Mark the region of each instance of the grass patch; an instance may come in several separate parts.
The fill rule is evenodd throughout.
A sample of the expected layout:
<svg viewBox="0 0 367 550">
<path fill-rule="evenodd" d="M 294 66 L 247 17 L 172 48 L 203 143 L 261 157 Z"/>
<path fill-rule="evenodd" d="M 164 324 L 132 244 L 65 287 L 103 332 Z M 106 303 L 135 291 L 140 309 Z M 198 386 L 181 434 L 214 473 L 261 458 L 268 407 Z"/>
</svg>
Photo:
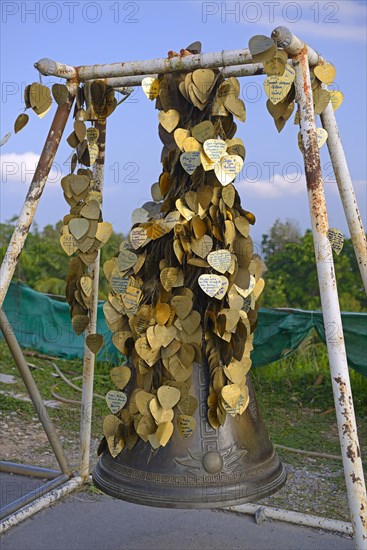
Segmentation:
<svg viewBox="0 0 367 550">
<path fill-rule="evenodd" d="M 62 430 L 75 433 L 79 432 L 80 426 L 80 404 L 82 393 L 72 388 L 60 378 L 50 361 L 25 355 L 26 360 L 37 368 L 31 368 L 32 375 L 44 400 L 58 400 L 53 396 L 53 392 L 68 400 L 75 401 L 77 403 L 66 403 L 56 409 L 47 407 L 47 411 L 50 417 L 54 421 L 56 426 Z M 16 366 L 5 342 L 0 340 L 0 372 L 4 374 L 11 374 L 16 378 L 16 382 L 12 384 L 0 384 L 2 391 L 29 396 Z M 5 413 L 15 411 L 25 420 L 31 421 L 36 414 L 32 403 L 26 402 L 7 395 L 0 395 L 1 410 Z M 70 360 L 54 359 L 55 363 L 66 377 L 81 389 L 82 385 L 82 360 Z M 104 396 L 110 388 L 109 365 L 105 363 L 97 363 L 95 369 L 94 392 Z M 103 417 L 109 412 L 104 399 L 94 398 L 92 421 L 92 434 L 99 437 L 102 431 Z"/>
<path fill-rule="evenodd" d="M 296 352 L 286 358 L 265 367 L 253 369 L 252 378 L 260 410 L 273 442 L 290 447 L 340 455 L 339 441 L 327 355 L 325 346 L 310 339 L 308 345 L 304 345 Z M 341 461 L 311 458 L 279 449 L 277 450 L 288 471 L 288 483 L 274 495 L 262 500 L 262 504 L 349 521 L 348 509 L 342 465 Z M 18 458 L 18 425 L 24 433 L 26 445 L 28 433 L 28 463 L 40 463 L 43 453 L 51 455 L 47 441 L 39 437 L 39 432 L 30 429 L 35 425 L 36 416 L 32 403 L 18 400 L 15 396 L 27 393 L 10 353 L 5 343 L 0 340 L 0 372 L 15 376 L 15 384 L 0 384 L 0 389 L 14 395 L 0 395 L 3 422 L 13 428 L 14 442 L 11 459 Z M 80 418 L 80 403 L 68 403 L 56 409 L 46 409 L 62 439 L 66 454 L 74 457 L 76 471 L 78 467 Z M 26 356 L 27 361 L 36 366 L 32 372 L 44 400 L 54 400 L 53 390 L 64 398 L 76 401 L 81 401 L 81 392 L 70 387 L 58 376 L 50 361 Z M 366 464 L 367 432 L 367 379 L 351 370 L 350 375 L 363 458 Z M 82 383 L 82 361 L 55 359 L 56 364 L 65 376 L 81 389 Z M 95 441 L 101 439 L 103 418 L 109 411 L 104 399 L 95 397 L 92 418 L 92 435 Z M 109 376 L 110 364 L 96 363 L 94 392 L 103 396 L 113 387 Z M 76 493 L 75 499 L 99 499 L 100 491 L 91 485 L 82 494 Z M 92 461 L 96 458 L 93 450 Z M 8 428 L 4 426 L 4 435 Z"/>
<path fill-rule="evenodd" d="M 273 441 L 286 446 L 335 454 L 340 454 L 332 387 L 326 347 L 321 343 L 315 343 L 309 343 L 290 356 L 265 367 L 253 368 L 252 375 L 255 389 L 260 408 Z M 359 435 L 362 448 L 366 449 L 367 439 L 367 379 L 351 369 L 350 375 L 355 411 L 359 428 Z"/>
<path fill-rule="evenodd" d="M 273 442 L 292 447 L 335 454 L 340 454 L 339 442 L 336 423 L 332 389 L 326 347 L 321 343 L 309 342 L 290 356 L 270 365 L 252 370 L 253 382 L 261 411 Z M 57 374 L 50 361 L 26 356 L 27 361 L 36 366 L 32 373 L 44 400 L 55 399 L 52 394 L 52 390 L 68 400 L 81 401 L 81 393 L 67 385 Z M 351 382 L 362 450 L 366 448 L 367 440 L 367 379 L 351 369 Z M 78 433 L 80 428 L 80 403 L 69 403 L 57 409 L 48 408 L 48 413 L 55 423 L 57 427 L 68 432 Z M 26 390 L 5 342 L 0 340 L 0 371 L 5 374 L 12 374 L 17 380 L 15 384 L 1 384 L 1 389 L 8 392 L 27 394 Z M 26 420 L 32 420 L 35 414 L 32 404 L 6 395 L 1 395 L 1 408 L 6 413 L 16 411 Z M 55 359 L 55 362 L 64 375 L 81 389 L 82 383 L 82 361 Z M 110 364 L 96 363 L 95 370 L 94 393 L 104 396 L 112 387 L 109 375 Z M 109 412 L 104 399 L 95 397 L 94 402 L 92 424 L 92 434 L 97 437 L 101 437 L 103 417 Z M 295 462 L 299 459 L 296 455 L 292 455 Z"/>
</svg>

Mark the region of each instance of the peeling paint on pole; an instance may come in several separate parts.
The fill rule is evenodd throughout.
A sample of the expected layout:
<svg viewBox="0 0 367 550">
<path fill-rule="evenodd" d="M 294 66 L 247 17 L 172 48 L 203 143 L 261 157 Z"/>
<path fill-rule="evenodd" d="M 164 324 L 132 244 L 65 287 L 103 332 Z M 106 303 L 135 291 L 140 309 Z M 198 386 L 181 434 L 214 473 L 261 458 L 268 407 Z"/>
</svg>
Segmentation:
<svg viewBox="0 0 367 550">
<path fill-rule="evenodd" d="M 149 73 L 147 74 L 141 74 L 125 76 L 103 78 L 98 76 L 94 79 L 103 80 L 108 85 L 119 91 L 128 92 L 128 90 L 122 90 L 122 88 L 133 86 L 140 86 L 142 81 L 146 77 L 156 77 L 158 73 Z M 255 64 L 236 65 L 224 67 L 218 67 L 221 73 L 224 78 L 260 75 L 266 74 L 262 63 L 253 63 Z M 69 75 L 67 72 L 55 69 L 55 73 L 50 73 L 54 76 L 67 79 Z M 74 68 L 76 67 L 70 67 L 71 73 L 76 78 L 78 78 L 78 70 L 84 67 Z M 54 63 L 56 64 L 51 67 L 56 67 L 61 64 Z M 34 66 L 38 66 L 37 62 Z M 121 91 L 117 89 L 121 87 Z"/>
<path fill-rule="evenodd" d="M 328 222 L 317 138 L 307 51 L 307 47 L 303 45 L 301 50 L 294 57 L 296 98 L 300 113 L 300 127 L 304 156 L 305 170 L 319 284 L 334 397 L 344 471 L 351 517 L 357 549 L 365 548 L 367 539 L 366 520 L 366 493 L 349 376 L 333 260 L 331 245 L 328 238 Z M 328 327 L 332 327 L 332 335 L 328 334 Z"/>
<path fill-rule="evenodd" d="M 182 57 L 161 58 L 141 61 L 122 62 L 109 64 L 73 67 L 48 59 L 42 59 L 34 64 L 35 68 L 43 75 L 48 76 L 55 76 L 68 79 L 73 78 L 78 78 L 80 82 L 96 79 L 116 77 L 125 77 L 137 75 L 162 74 L 173 72 L 188 72 L 200 68 L 212 68 L 227 67 L 235 65 L 249 65 L 254 64 L 249 49 L 241 49 L 218 52 L 189 55 Z"/>
<path fill-rule="evenodd" d="M 286 52 L 293 56 L 299 54 L 302 49 L 306 46 L 299 38 L 292 34 L 292 33 L 288 28 L 283 26 L 280 26 L 272 31 L 272 39 L 276 42 L 278 47 L 285 49 Z M 310 66 L 314 66 L 320 63 L 324 62 L 324 59 L 314 50 L 307 45 L 307 59 Z"/>
</svg>

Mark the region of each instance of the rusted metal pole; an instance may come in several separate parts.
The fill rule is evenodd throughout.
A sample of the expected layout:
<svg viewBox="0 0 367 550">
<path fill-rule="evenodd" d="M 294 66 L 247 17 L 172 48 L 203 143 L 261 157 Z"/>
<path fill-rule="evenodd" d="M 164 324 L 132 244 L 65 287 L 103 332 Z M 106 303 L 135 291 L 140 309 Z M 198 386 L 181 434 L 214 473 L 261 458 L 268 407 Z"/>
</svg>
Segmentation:
<svg viewBox="0 0 367 550">
<path fill-rule="evenodd" d="M 108 86 L 111 86 L 121 92 L 127 94 L 132 92 L 131 86 L 140 86 L 144 78 L 149 77 L 157 78 L 157 74 L 145 74 L 147 75 L 139 74 L 141 75 L 136 75 L 117 77 L 104 78 L 104 80 Z M 252 64 L 228 66 L 223 68 L 219 67 L 221 71 L 222 76 L 226 78 L 233 77 L 252 76 L 265 74 L 264 68 L 262 63 L 256 63 Z"/>
<path fill-rule="evenodd" d="M 56 458 L 60 466 L 62 473 L 70 477 L 72 476 L 72 471 L 53 423 L 49 416 L 41 395 L 28 366 L 18 342 L 4 311 L 0 308 L 0 328 L 24 383 L 31 399 L 38 417 L 43 427 Z"/>
<path fill-rule="evenodd" d="M 68 118 L 70 113 L 75 96 L 76 90 L 76 85 L 69 85 L 70 92 L 67 100 L 63 105 L 58 106 L 39 160 L 22 209 L 2 263 L 0 271 L 0 308 L 4 300 L 31 225 L 50 171 Z"/>
<path fill-rule="evenodd" d="M 229 50 L 218 52 L 189 55 L 183 57 L 179 56 L 170 58 L 163 58 L 139 61 L 122 62 L 109 64 L 74 67 L 45 58 L 40 60 L 34 64 L 35 68 L 43 75 L 48 76 L 56 76 L 62 78 L 71 79 L 76 78 L 81 82 L 88 80 L 115 77 L 124 77 L 136 75 L 162 74 L 176 72 L 192 71 L 199 68 L 211 68 L 226 67 L 236 65 L 244 65 L 253 63 L 252 57 L 249 49 L 242 49 L 238 50 Z"/>
<path fill-rule="evenodd" d="M 366 236 L 355 195 L 352 181 L 349 170 L 333 108 L 331 101 L 320 116 L 323 127 L 328 133 L 327 145 L 334 172 L 347 221 L 353 245 L 364 286 L 367 293 L 367 245 Z"/>
<path fill-rule="evenodd" d="M 94 370 L 95 360 L 95 356 L 85 343 L 84 348 L 83 371 L 82 401 L 81 412 L 80 445 L 80 474 L 83 482 L 88 482 L 90 473 L 90 450 L 93 396 Z M 105 152 L 106 130 L 106 119 L 96 121 L 95 126 L 99 131 L 98 145 L 99 151 L 93 170 L 94 190 L 103 194 Z M 89 325 L 85 332 L 85 336 L 96 333 L 97 325 L 98 294 L 99 282 L 100 258 L 100 251 L 99 249 L 96 259 L 89 267 L 89 276 L 93 281 L 91 294 L 90 317 Z"/>
<path fill-rule="evenodd" d="M 353 527 L 355 542 L 358 549 L 366 549 L 367 535 L 367 503 L 360 449 L 357 432 L 345 347 L 332 251 L 328 236 L 328 222 L 316 130 L 316 126 L 308 61 L 307 46 L 304 46 L 298 54 L 293 54 L 293 63 L 295 70 L 296 99 L 300 114 L 300 126 L 303 150 L 308 197 L 309 201 L 317 269 L 324 323 L 336 413 L 351 520 Z"/>
<path fill-rule="evenodd" d="M 306 45 L 303 41 L 293 34 L 288 28 L 283 26 L 279 26 L 273 30 L 271 36 L 278 46 L 284 49 L 287 53 L 291 55 L 295 55 L 299 53 Z M 320 54 L 316 51 L 307 45 L 307 59 L 310 66 L 312 67 L 324 62 L 324 60 Z"/>
</svg>

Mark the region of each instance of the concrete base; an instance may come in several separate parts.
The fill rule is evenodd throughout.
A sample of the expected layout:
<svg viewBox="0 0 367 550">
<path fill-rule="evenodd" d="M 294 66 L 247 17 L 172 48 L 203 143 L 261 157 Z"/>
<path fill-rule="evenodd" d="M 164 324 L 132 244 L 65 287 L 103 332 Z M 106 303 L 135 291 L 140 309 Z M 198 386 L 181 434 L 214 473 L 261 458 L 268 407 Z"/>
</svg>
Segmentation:
<svg viewBox="0 0 367 550">
<path fill-rule="evenodd" d="M 84 492 L 71 494 L 51 507 L 41 511 L 12 529 L 2 537 L 1 550 L 87 550 L 221 550 L 225 548 L 229 550 L 301 550 L 332 548 L 334 550 L 351 550 L 355 547 L 351 538 L 325 532 L 278 522 L 267 521 L 257 526 L 253 517 L 222 511 L 166 509 L 135 505 L 103 495 Z"/>
</svg>

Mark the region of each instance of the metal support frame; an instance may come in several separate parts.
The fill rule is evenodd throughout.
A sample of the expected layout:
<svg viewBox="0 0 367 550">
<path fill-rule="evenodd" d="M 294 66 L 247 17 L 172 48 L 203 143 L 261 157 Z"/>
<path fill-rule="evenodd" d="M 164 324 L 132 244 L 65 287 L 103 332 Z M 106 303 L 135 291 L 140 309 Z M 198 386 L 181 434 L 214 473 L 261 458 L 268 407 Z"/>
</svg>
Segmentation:
<svg viewBox="0 0 367 550">
<path fill-rule="evenodd" d="M 245 504 L 228 508 L 228 510 L 238 513 L 254 515 L 256 523 L 260 524 L 264 521 L 268 520 L 274 520 L 286 522 L 298 525 L 302 525 L 318 529 L 322 529 L 347 535 L 353 535 L 352 524 L 341 521 L 303 513 L 265 506 L 258 504 L 247 503 Z"/>
<path fill-rule="evenodd" d="M 331 101 L 320 116 L 323 127 L 328 133 L 327 145 L 334 172 L 342 202 L 352 241 L 365 290 L 367 291 L 367 247 L 366 236 L 354 191 L 353 186 L 339 131 Z"/>
<path fill-rule="evenodd" d="M 47 493 L 41 496 L 40 494 L 36 495 L 35 494 L 36 500 L 28 504 L 25 504 L 22 508 L 8 516 L 0 523 L 0 534 L 4 533 L 14 526 L 18 524 L 39 511 L 46 508 L 64 496 L 81 487 L 82 481 L 79 476 L 66 481 L 61 485 L 51 490 L 50 487 Z"/>
<path fill-rule="evenodd" d="M 0 465 L 0 471 L 49 479 L 42 487 L 11 503 L 2 510 L 1 518 L 12 514 L 36 498 L 65 483 L 73 474 L 70 466 L 63 450 L 62 445 L 52 422 L 48 415 L 47 410 L 10 324 L 4 312 L 1 308 L 7 292 L 41 197 L 67 122 L 71 111 L 77 89 L 77 83 L 68 82 L 69 95 L 64 105 L 58 106 L 41 154 L 12 237 L 0 268 L 0 327 L 32 401 L 36 412 L 43 427 L 61 469 L 61 473 L 54 470 L 2 461 Z"/>
<path fill-rule="evenodd" d="M 29 465 L 25 465 L 6 461 L 0 461 L 0 472 L 9 473 L 20 475 L 36 477 L 44 479 L 54 479 L 60 475 L 60 471 L 52 469 Z"/>
<path fill-rule="evenodd" d="M 289 52 L 287 46 L 287 42 L 282 35 L 278 45 L 292 54 L 295 73 L 296 100 L 298 104 L 300 116 L 300 126 L 309 204 L 321 301 L 324 321 L 328 354 L 342 457 L 351 519 L 357 548 L 364 549 L 367 538 L 366 521 L 367 500 L 362 464 L 352 397 L 339 303 L 331 243 L 328 238 L 328 221 L 316 129 L 316 124 L 308 59 L 307 46 L 297 39 L 295 47 Z"/>
<path fill-rule="evenodd" d="M 55 76 L 67 79 L 78 79 L 81 83 L 90 80 L 117 77 L 130 77 L 136 75 L 148 75 L 152 73 L 167 74 L 165 73 L 192 71 L 199 68 L 224 68 L 239 65 L 253 65 L 253 60 L 249 49 L 241 49 L 182 56 L 178 56 L 140 61 L 123 62 L 99 65 L 89 65 L 75 67 L 46 58 L 40 60 L 33 65 L 44 76 Z M 288 29 L 281 26 L 273 32 L 277 32 L 277 39 L 287 40 L 289 54 L 297 50 L 300 40 L 293 35 L 285 33 Z M 309 48 L 307 54 L 310 65 L 315 66 L 324 59 L 313 49 Z"/>
<path fill-rule="evenodd" d="M 85 343 L 84 348 L 83 373 L 81 417 L 80 439 L 81 445 L 80 474 L 83 481 L 89 480 L 90 458 L 90 448 L 93 396 L 94 370 L 95 360 L 95 356 Z M 89 313 L 89 324 L 85 333 L 86 337 L 90 334 L 96 333 L 97 323 L 98 295 L 100 263 L 100 249 L 95 260 L 89 267 L 89 276 L 92 280 L 91 303 Z M 94 181 L 94 190 L 100 192 L 103 197 L 104 171 L 105 151 L 106 129 L 106 119 L 96 121 L 95 126 L 99 131 L 98 145 L 99 149 L 98 155 L 94 165 L 93 175 Z"/>
<path fill-rule="evenodd" d="M 273 40 L 291 56 L 296 73 L 295 81 L 296 97 L 300 112 L 300 123 L 308 194 L 322 307 L 326 332 L 332 328 L 332 336 L 327 337 L 327 345 L 343 463 L 353 530 L 357 548 L 363 549 L 367 538 L 366 527 L 366 496 L 344 341 L 331 247 L 327 235 L 328 223 L 316 131 L 309 67 L 324 63 L 324 59 L 284 27 L 277 27 L 272 34 Z M 133 62 L 74 67 L 43 58 L 34 65 L 42 75 L 62 77 L 70 82 L 75 81 L 83 82 L 95 79 L 105 79 L 106 83 L 116 88 L 140 84 L 144 76 L 194 70 L 198 68 L 221 68 L 224 76 L 245 76 L 265 73 L 262 64 L 253 64 L 249 50 L 245 49 Z M 51 141 L 51 147 L 46 143 L 9 248 L 1 273 L 4 277 L 0 297 L 0 306 L 7 290 L 37 206 L 74 98 L 70 98 L 64 109 L 59 107 L 47 139 Z M 333 111 L 330 103 L 321 117 L 323 125 L 328 132 L 328 147 L 362 277 L 366 286 L 366 260 L 363 237 L 364 233 L 355 199 L 353 188 Z M 88 480 L 94 360 L 94 354 L 85 346 L 81 423 L 81 481 Z M 94 332 L 96 324 L 96 303 L 98 296 L 99 255 L 89 271 L 93 281 L 91 316 L 87 334 Z M 103 162 L 105 133 L 100 129 L 100 157 L 96 162 L 94 174 L 97 185 L 103 186 Z M 53 136 L 56 130 L 59 136 Z"/>
<path fill-rule="evenodd" d="M 62 474 L 57 477 L 43 484 L 41 487 L 37 488 L 22 496 L 18 499 L 7 505 L 2 508 L 0 514 L 0 519 L 2 520 L 6 518 L 32 502 L 36 499 L 46 494 L 50 491 L 60 486 L 64 483 L 69 480 L 69 476 L 65 474 Z"/>
<path fill-rule="evenodd" d="M 41 395 L 31 373 L 12 328 L 4 312 L 1 308 L 0 313 L 0 328 L 15 362 L 32 401 L 36 412 L 43 427 L 56 458 L 60 466 L 62 473 L 67 475 L 68 479 L 72 474 L 72 470 L 64 453 L 61 442 L 58 436 L 53 423 L 49 416 Z"/>
<path fill-rule="evenodd" d="M 99 80 L 103 80 L 107 85 L 112 87 L 118 91 L 122 91 L 123 92 L 126 87 L 135 86 L 140 86 L 144 78 L 149 77 L 156 78 L 157 74 L 150 73 L 146 74 L 137 74 L 126 76 L 115 76 L 103 78 L 96 78 Z M 263 63 L 250 63 L 252 64 L 235 65 L 223 67 L 219 67 L 223 78 L 261 75 L 265 74 Z M 57 70 L 55 76 L 62 78 L 62 72 Z"/>
<path fill-rule="evenodd" d="M 163 74 L 173 72 L 181 72 L 194 70 L 198 68 L 209 68 L 224 67 L 236 65 L 244 65 L 253 63 L 249 49 L 242 49 L 240 50 L 231 50 L 219 52 L 190 55 L 183 57 L 179 56 L 141 61 L 74 67 L 45 58 L 38 61 L 34 66 L 42 75 L 55 76 L 68 79 L 77 79 L 81 82 L 104 78 L 143 75 L 154 73 L 158 73 Z"/>
</svg>

